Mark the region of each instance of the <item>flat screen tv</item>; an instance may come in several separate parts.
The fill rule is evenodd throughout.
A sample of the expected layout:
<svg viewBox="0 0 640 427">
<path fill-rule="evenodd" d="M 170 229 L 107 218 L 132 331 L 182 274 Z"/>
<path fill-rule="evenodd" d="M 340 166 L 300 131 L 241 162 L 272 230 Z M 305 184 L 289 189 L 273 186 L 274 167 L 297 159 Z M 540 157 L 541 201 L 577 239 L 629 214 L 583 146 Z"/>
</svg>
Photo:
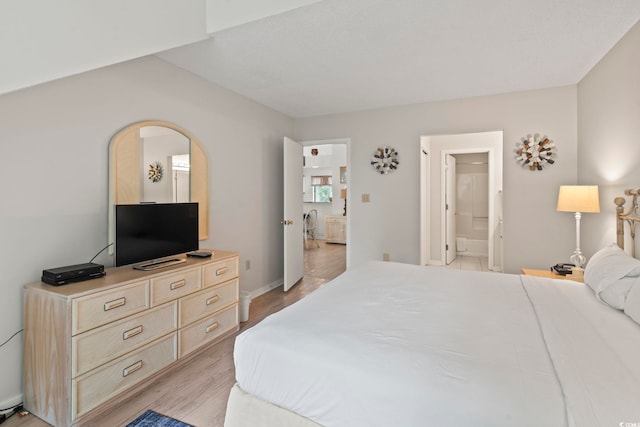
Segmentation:
<svg viewBox="0 0 640 427">
<path fill-rule="evenodd" d="M 145 265 L 134 266 L 134 268 L 149 269 L 158 268 L 179 260 L 165 258 L 187 252 L 199 250 L 198 217 L 198 203 L 145 203 L 141 204 L 115 205 L 115 266 L 141 263 Z"/>
</svg>

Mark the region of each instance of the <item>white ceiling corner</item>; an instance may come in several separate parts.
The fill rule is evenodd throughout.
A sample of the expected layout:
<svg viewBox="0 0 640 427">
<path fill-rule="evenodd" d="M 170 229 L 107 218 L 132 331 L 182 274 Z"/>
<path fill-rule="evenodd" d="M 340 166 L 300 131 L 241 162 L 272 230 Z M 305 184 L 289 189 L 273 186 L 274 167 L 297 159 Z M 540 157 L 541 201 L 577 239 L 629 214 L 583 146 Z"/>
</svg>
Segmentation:
<svg viewBox="0 0 640 427">
<path fill-rule="evenodd" d="M 450 0 L 324 0 L 215 32 L 210 39 L 160 53 L 159 57 L 267 106 L 296 118 L 434 101 L 576 84 L 640 18 L 640 2 L 636 0 Z"/>
<path fill-rule="evenodd" d="M 212 33 L 282 13 L 317 2 L 322 0 L 271 0 L 267 1 L 263 0 L 206 0 L 207 29 L 208 33 Z"/>
</svg>

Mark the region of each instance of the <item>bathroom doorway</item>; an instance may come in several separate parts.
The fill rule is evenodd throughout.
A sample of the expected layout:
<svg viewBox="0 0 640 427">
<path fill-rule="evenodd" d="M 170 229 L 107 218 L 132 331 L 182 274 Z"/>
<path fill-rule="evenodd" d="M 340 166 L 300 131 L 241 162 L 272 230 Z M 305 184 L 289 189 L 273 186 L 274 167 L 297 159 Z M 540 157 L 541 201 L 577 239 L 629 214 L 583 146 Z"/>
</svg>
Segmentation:
<svg viewBox="0 0 640 427">
<path fill-rule="evenodd" d="M 451 264 L 454 258 L 462 256 L 475 257 L 488 260 L 489 247 L 488 242 L 489 191 L 488 186 L 488 152 L 482 153 L 464 153 L 450 154 L 454 161 L 455 166 L 451 172 L 446 174 L 447 183 L 446 188 L 453 193 L 449 195 L 454 202 L 448 211 L 447 221 L 453 221 L 452 225 L 447 225 L 447 241 L 450 246 L 447 257 L 447 265 Z M 448 164 L 448 170 L 452 169 Z M 449 182 L 450 178 L 454 182 Z"/>
<path fill-rule="evenodd" d="M 460 253 L 486 255 L 487 270 L 502 271 L 502 179 L 503 131 L 498 131 L 476 133 L 422 136 L 420 145 L 421 153 L 421 265 L 449 265 Z"/>
</svg>

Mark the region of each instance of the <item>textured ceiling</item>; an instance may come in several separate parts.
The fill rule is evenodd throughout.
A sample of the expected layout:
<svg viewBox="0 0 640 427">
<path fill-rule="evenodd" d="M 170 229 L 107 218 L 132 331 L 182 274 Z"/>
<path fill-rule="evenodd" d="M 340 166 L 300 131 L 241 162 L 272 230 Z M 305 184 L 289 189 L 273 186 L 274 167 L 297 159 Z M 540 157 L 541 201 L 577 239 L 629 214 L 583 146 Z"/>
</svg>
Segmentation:
<svg viewBox="0 0 640 427">
<path fill-rule="evenodd" d="M 267 106 L 296 118 L 354 111 L 423 102 L 453 99 L 574 84 L 578 82 L 640 18 L 640 0 L 325 0 L 312 5 L 215 33 L 211 39 L 160 53 L 159 57 Z"/>
</svg>

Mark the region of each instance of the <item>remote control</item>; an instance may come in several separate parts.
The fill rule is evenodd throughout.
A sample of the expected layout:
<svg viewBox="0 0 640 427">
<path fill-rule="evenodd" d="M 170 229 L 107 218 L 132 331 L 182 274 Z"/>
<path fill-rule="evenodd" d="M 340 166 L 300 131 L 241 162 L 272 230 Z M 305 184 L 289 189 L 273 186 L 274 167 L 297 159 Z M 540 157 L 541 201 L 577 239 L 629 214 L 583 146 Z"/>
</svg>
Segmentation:
<svg viewBox="0 0 640 427">
<path fill-rule="evenodd" d="M 214 254 L 212 252 L 204 251 L 196 251 L 188 253 L 187 252 L 187 256 L 191 257 L 195 257 L 204 258 L 210 257 Z"/>
</svg>

